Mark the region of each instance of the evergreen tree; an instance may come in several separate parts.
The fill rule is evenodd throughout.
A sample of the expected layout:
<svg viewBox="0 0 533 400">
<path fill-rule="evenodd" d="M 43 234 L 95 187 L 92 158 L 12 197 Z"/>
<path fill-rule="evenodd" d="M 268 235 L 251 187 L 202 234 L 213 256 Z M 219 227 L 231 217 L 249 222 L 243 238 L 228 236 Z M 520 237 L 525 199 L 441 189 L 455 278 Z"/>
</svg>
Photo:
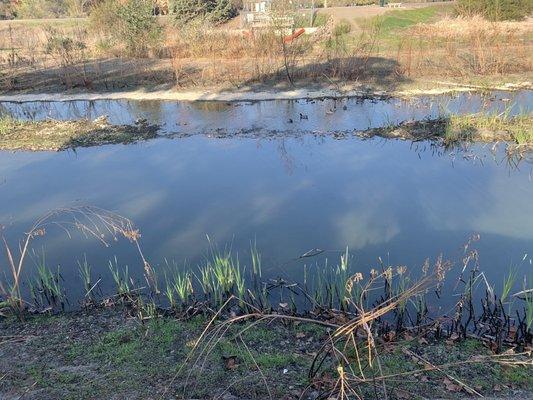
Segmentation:
<svg viewBox="0 0 533 400">
<path fill-rule="evenodd" d="M 230 0 L 217 0 L 215 9 L 211 13 L 209 17 L 215 23 L 219 23 L 227 21 L 237 15 L 237 11 L 232 1 Z"/>
<path fill-rule="evenodd" d="M 205 18 L 215 23 L 222 23 L 234 17 L 237 13 L 235 6 L 231 0 L 174 0 L 173 9 L 177 19 L 183 22 L 188 22 L 197 18 Z"/>
<path fill-rule="evenodd" d="M 210 13 L 215 9 L 217 1 L 215 0 L 174 0 L 173 6 L 175 15 L 177 19 L 183 22 L 189 22 L 189 21 L 200 17 L 204 17 Z"/>
<path fill-rule="evenodd" d="M 507 20 L 519 20 L 528 16 L 533 10 L 533 0 L 459 0 L 457 3 L 456 8 L 459 14 L 467 16 L 480 15 L 490 20 L 496 21 Z"/>
</svg>

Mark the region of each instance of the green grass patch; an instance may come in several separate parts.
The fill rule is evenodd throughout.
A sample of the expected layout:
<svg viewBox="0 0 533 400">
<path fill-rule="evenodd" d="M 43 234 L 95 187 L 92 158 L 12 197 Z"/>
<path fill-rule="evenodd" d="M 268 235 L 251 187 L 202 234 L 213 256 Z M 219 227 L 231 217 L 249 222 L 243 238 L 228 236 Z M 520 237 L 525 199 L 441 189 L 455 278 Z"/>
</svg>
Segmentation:
<svg viewBox="0 0 533 400">
<path fill-rule="evenodd" d="M 533 367 L 508 366 L 503 366 L 501 373 L 504 381 L 520 387 L 529 388 L 533 388 Z"/>
<path fill-rule="evenodd" d="M 450 143 L 462 140 L 474 140 L 486 138 L 487 139 L 512 141 L 520 145 L 529 145 L 533 144 L 533 116 L 530 114 L 523 114 L 511 116 L 506 113 L 500 114 L 480 114 L 454 115 L 450 116 L 444 135 L 446 143 Z"/>
<path fill-rule="evenodd" d="M 105 334 L 92 345 L 88 347 L 87 352 L 90 357 L 102 361 L 107 361 L 117 364 L 126 364 L 138 362 L 145 359 L 147 355 L 155 357 L 163 357 L 171 352 L 172 350 L 181 352 L 184 348 L 178 345 L 182 342 L 183 334 L 188 327 L 187 323 L 169 319 L 151 321 L 144 327 L 139 327 L 136 329 L 122 329 L 110 332 Z"/>
<path fill-rule="evenodd" d="M 41 337 L 15 343 L 9 359 L 13 369 L 11 388 L 22 392 L 29 387 L 42 392 L 42 398 L 86 399 L 118 397 L 123 398 L 147 398 L 160 397 L 162 388 L 168 385 L 175 396 L 181 398 L 182 391 L 192 398 L 212 398 L 213 394 L 226 390 L 240 398 L 269 398 L 263 379 L 267 381 L 272 398 L 282 398 L 290 388 L 301 391 L 309 385 L 308 374 L 314 356 L 327 338 L 323 327 L 305 323 L 295 324 L 269 323 L 250 321 L 227 326 L 227 321 L 216 321 L 210 332 L 218 334 L 201 343 L 195 354 L 200 357 L 187 360 L 187 356 L 208 323 L 208 318 L 202 315 L 186 322 L 167 317 L 141 322 L 129 320 L 115 320 L 109 325 L 101 318 L 84 321 L 79 318 L 71 321 L 68 316 L 46 320 L 44 316 L 34 317 L 26 327 L 40 333 L 49 332 Z M 403 339 L 393 342 L 377 342 L 376 352 L 370 358 L 363 338 L 358 341 L 358 353 L 350 344 L 343 353 L 356 373 L 359 369 L 358 359 L 368 381 L 368 385 L 360 385 L 362 398 L 374 398 L 376 393 L 370 378 L 382 375 L 403 374 L 387 381 L 390 398 L 420 398 L 448 398 L 449 393 L 443 382 L 443 372 L 424 370 L 424 360 L 434 365 L 442 366 L 446 372 L 489 397 L 498 385 L 500 394 L 507 396 L 510 390 L 532 388 L 532 367 L 501 365 L 491 361 L 456 364 L 461 361 L 473 360 L 479 356 L 490 357 L 492 353 L 482 342 L 475 340 L 458 341 Z M 338 375 L 339 358 L 332 356 L 326 358 L 317 376 L 334 380 Z M 34 358 L 17 362 L 21 354 Z M 336 348 L 343 349 L 345 343 L 341 341 Z M 72 330 L 81 323 L 79 331 Z"/>
<path fill-rule="evenodd" d="M 381 46 L 396 44 L 400 39 L 400 32 L 405 29 L 417 24 L 434 22 L 451 10 L 451 5 L 435 5 L 409 10 L 392 10 L 383 15 L 367 19 L 358 20 L 358 24 L 364 29 L 369 29 L 373 26 L 380 26 L 378 38 Z"/>
</svg>

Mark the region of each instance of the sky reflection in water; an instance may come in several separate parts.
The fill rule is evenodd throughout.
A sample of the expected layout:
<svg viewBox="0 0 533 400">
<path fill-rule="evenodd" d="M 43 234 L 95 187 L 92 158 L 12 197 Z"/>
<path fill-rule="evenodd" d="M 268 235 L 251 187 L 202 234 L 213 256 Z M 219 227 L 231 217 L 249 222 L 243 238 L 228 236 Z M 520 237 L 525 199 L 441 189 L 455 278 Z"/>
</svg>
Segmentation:
<svg viewBox="0 0 533 400">
<path fill-rule="evenodd" d="M 154 265 L 162 265 L 166 259 L 195 264 L 202 261 L 207 249 L 206 234 L 220 246 L 231 245 L 243 264 L 248 264 L 250 241 L 256 240 L 264 259 L 266 276 L 301 280 L 303 261 L 286 263 L 313 248 L 327 250 L 319 257 L 305 260 L 308 265 L 337 262 L 340 253 L 349 245 L 359 270 L 366 271 L 376 266 L 379 255 L 390 265 L 406 265 L 418 271 L 426 257 L 436 258 L 440 253 L 460 261 L 462 246 L 473 232 L 482 235 L 477 247 L 480 252 L 482 269 L 498 283 L 513 263 L 530 272 L 531 264 L 521 261 L 525 254 L 533 254 L 533 200 L 532 163 L 524 162 L 514 169 L 505 164 L 502 150 L 493 157 L 488 146 L 474 146 L 471 150 L 479 159 L 465 158 L 461 155 L 439 154 L 428 143 L 413 144 L 398 141 L 343 139 L 302 134 L 298 137 L 267 139 L 217 139 L 199 135 L 183 139 L 161 139 L 130 146 L 108 146 L 61 153 L 0 152 L 0 221 L 8 226 L 8 237 L 13 241 L 39 216 L 52 209 L 73 204 L 88 204 L 112 210 L 132 219 L 141 230 L 145 253 Z M 50 265 L 60 264 L 71 294 L 80 290 L 76 260 L 82 260 L 84 252 L 98 274 L 108 275 L 107 263 L 114 255 L 140 277 L 142 269 L 134 249 L 124 240 L 107 249 L 78 235 L 70 240 L 59 230 L 34 243 L 38 251 L 43 245 Z"/>
</svg>

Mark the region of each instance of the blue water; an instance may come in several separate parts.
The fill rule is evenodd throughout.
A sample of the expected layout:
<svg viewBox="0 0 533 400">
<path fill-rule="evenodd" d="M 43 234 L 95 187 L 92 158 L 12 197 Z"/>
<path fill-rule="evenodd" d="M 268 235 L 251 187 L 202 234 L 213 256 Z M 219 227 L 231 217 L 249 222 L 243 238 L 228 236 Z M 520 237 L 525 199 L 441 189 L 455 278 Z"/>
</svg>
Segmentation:
<svg viewBox="0 0 533 400">
<path fill-rule="evenodd" d="M 501 146 L 473 145 L 465 150 L 444 151 L 426 142 L 415 143 L 381 139 L 363 140 L 350 136 L 340 139 L 319 132 L 375 126 L 387 122 L 414 118 L 433 109 L 396 100 L 389 102 L 352 101 L 338 107 L 335 118 L 317 111 L 331 108 L 333 102 L 277 102 L 231 105 L 160 104 L 92 102 L 91 116 L 101 115 L 105 109 L 114 122 L 128 122 L 144 115 L 152 122 L 164 123 L 168 132 L 181 132 L 193 136 L 176 139 L 163 138 L 133 145 L 113 145 L 58 153 L 0 152 L 0 220 L 10 241 L 14 243 L 36 218 L 50 210 L 70 205 L 85 204 L 112 210 L 133 220 L 142 233 L 141 242 L 146 256 L 157 269 L 171 260 L 192 265 L 203 262 L 208 246 L 207 235 L 222 248 L 229 245 L 244 265 L 249 265 L 250 241 L 255 241 L 263 256 L 264 276 L 301 280 L 305 263 L 311 269 L 326 262 L 334 264 L 348 245 L 356 268 L 364 273 L 377 266 L 379 256 L 389 265 L 406 265 L 416 275 L 427 256 L 434 260 L 439 254 L 456 261 L 456 268 L 461 268 L 462 246 L 475 232 L 482 238 L 474 245 L 479 251 L 481 269 L 498 284 L 512 264 L 527 274 L 532 271 L 533 237 L 533 162 L 527 159 L 510 165 Z M 71 239 L 61 229 L 49 228 L 47 235 L 34 241 L 35 253 L 45 252 L 49 266 L 60 265 L 70 296 L 82 294 L 77 262 L 85 257 L 99 275 L 109 278 L 108 261 L 116 256 L 120 265 L 129 265 L 131 273 L 142 281 L 142 266 L 135 250 L 125 239 L 107 248 L 76 233 Z M 39 118 L 46 115 L 64 118 L 75 116 L 69 104 L 7 105 L 12 111 Z M 255 125 L 271 133 L 220 138 L 202 134 L 212 128 L 235 132 Z M 315 258 L 294 260 L 314 247 L 325 251 Z M 288 124 L 302 130 L 284 135 L 282 129 Z M 381 111 L 405 110 L 383 119 Z M 112 284 L 110 279 L 104 279 L 104 289 Z M 310 119 L 299 120 L 300 111 Z M 81 114 L 88 115 L 85 102 Z M 469 100 L 481 104 L 476 96 Z"/>
</svg>

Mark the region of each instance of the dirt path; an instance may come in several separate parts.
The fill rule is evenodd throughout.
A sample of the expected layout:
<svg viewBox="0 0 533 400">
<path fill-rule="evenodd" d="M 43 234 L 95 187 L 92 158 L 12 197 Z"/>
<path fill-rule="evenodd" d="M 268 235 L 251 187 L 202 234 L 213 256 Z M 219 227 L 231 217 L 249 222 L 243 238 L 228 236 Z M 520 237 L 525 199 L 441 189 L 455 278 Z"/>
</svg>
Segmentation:
<svg viewBox="0 0 533 400">
<path fill-rule="evenodd" d="M 349 85 L 338 87 L 334 86 L 312 87 L 304 87 L 280 90 L 273 88 L 265 88 L 261 90 L 255 90 L 248 88 L 229 91 L 203 90 L 181 91 L 164 86 L 147 90 L 142 89 L 129 91 L 97 92 L 62 93 L 36 93 L 14 94 L 0 94 L 0 102 L 26 102 L 81 101 L 106 100 L 148 100 L 171 101 L 223 101 L 227 102 L 242 101 L 288 100 L 305 99 L 364 97 L 410 97 L 482 90 L 504 91 L 531 90 L 533 86 L 531 82 L 513 83 L 508 83 L 491 87 L 471 85 L 463 85 L 450 82 L 424 82 L 432 88 L 417 88 L 392 91 L 383 91 L 369 90 L 363 86 Z"/>
</svg>

